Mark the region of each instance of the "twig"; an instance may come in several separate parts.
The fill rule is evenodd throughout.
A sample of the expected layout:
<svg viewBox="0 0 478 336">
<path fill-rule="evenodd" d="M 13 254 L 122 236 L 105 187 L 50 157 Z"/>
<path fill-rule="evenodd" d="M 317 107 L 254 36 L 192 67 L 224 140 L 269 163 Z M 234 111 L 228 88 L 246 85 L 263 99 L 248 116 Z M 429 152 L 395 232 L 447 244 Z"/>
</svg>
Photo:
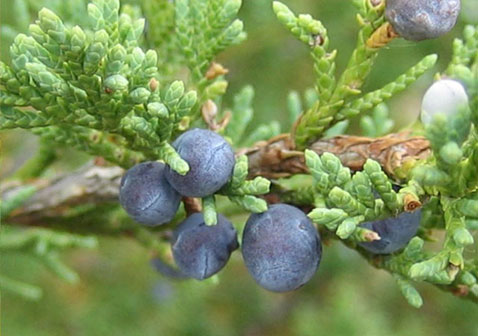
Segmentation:
<svg viewBox="0 0 478 336">
<path fill-rule="evenodd" d="M 367 159 L 372 159 L 378 161 L 390 177 L 399 180 L 403 172 L 399 170 L 417 160 L 426 159 L 431 153 L 428 140 L 424 137 L 412 136 L 407 132 L 401 132 L 378 138 L 373 138 L 354 136 L 339 136 L 328 139 L 323 139 L 315 142 L 309 148 L 320 155 L 326 152 L 332 153 L 339 157 L 343 165 L 354 171 L 361 170 Z M 307 172 L 303 152 L 293 150 L 293 144 L 288 134 L 283 134 L 264 142 L 257 143 L 254 147 L 240 151 L 247 154 L 249 159 L 249 172 L 251 176 L 261 176 L 269 178 L 276 178 L 285 177 L 295 174 Z"/>
<path fill-rule="evenodd" d="M 25 223 L 33 223 L 40 218 L 60 216 L 73 206 L 81 204 L 101 204 L 109 202 L 115 202 L 118 198 L 119 183 L 124 170 L 118 167 L 101 167 L 90 163 L 76 171 L 48 181 L 41 180 L 36 183 L 42 186 L 38 192 L 25 203 L 23 207 L 13 212 L 8 220 L 14 222 Z M 390 177 L 397 179 L 397 171 L 409 162 L 424 159 L 430 154 L 429 144 L 427 140 L 421 137 L 408 137 L 408 133 L 398 133 L 375 139 L 355 136 L 340 136 L 315 142 L 309 147 L 319 154 L 330 152 L 338 156 L 344 165 L 355 171 L 360 170 L 368 158 L 374 159 L 380 163 Z M 286 177 L 294 174 L 307 172 L 302 152 L 291 149 L 292 144 L 288 133 L 271 139 L 266 142 L 260 142 L 251 148 L 240 150 L 237 154 L 247 154 L 249 159 L 249 171 L 251 176 L 262 176 L 270 178 Z M 23 185 L 12 184 L 0 192 L 3 199 L 7 199 L 15 194 Z"/>
</svg>

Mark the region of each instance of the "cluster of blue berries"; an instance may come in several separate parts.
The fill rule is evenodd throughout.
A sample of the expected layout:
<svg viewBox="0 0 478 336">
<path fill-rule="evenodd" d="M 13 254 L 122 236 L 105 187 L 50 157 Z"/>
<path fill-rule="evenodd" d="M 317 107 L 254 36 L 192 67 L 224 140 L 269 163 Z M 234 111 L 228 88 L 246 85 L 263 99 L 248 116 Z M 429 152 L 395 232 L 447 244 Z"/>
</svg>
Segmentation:
<svg viewBox="0 0 478 336">
<path fill-rule="evenodd" d="M 211 131 L 202 129 L 193 129 L 184 133 L 174 141 L 173 146 L 178 153 L 189 165 L 190 169 L 186 175 L 181 175 L 174 171 L 170 167 L 158 162 L 147 162 L 141 163 L 128 170 L 122 179 L 120 187 L 120 203 L 130 216 L 135 220 L 141 223 L 152 226 L 160 225 L 171 221 L 176 213 L 182 196 L 193 197 L 203 197 L 213 194 L 226 184 L 232 174 L 235 162 L 233 150 L 226 140 L 219 135 Z"/>
<path fill-rule="evenodd" d="M 160 162 L 147 162 L 141 163 L 128 170 L 122 179 L 120 189 L 120 203 L 130 216 L 135 220 L 146 225 L 154 226 L 170 222 L 175 216 L 182 196 L 195 197 L 203 197 L 213 194 L 226 184 L 231 177 L 235 165 L 234 153 L 230 145 L 219 135 L 209 130 L 193 129 L 184 133 L 173 143 L 173 147 L 188 164 L 190 169 L 186 175 L 182 176 Z M 273 292 L 284 292 L 296 289 L 308 282 L 317 271 L 321 259 L 322 249 L 320 235 L 307 215 L 296 207 L 286 204 L 273 204 L 264 213 L 250 215 L 245 226 L 242 239 L 242 253 L 245 264 L 249 272 L 259 285 Z M 181 222 L 174 230 L 171 241 L 173 257 L 179 272 L 158 261 L 154 264 L 159 271 L 166 269 L 167 273 L 202 280 L 210 277 L 220 271 L 227 263 L 233 251 L 239 248 L 237 232 L 231 222 L 222 215 L 218 215 L 217 224 L 210 226 L 206 224 L 202 213 L 194 213 Z M 363 223 L 364 227 L 374 230 L 382 237 L 380 241 L 362 244 L 363 248 L 373 253 L 392 253 L 402 248 L 416 233 L 420 216 L 418 212 L 411 214 L 403 214 L 399 217 L 370 223 Z"/>
<path fill-rule="evenodd" d="M 121 180 L 119 197 L 120 203 L 129 215 L 136 221 L 149 226 L 157 226 L 171 221 L 177 212 L 182 196 L 193 197 L 202 197 L 212 195 L 227 183 L 233 172 L 235 162 L 234 153 L 230 145 L 219 135 L 211 131 L 202 129 L 193 129 L 184 133 L 174 141 L 173 146 L 177 152 L 188 164 L 190 169 L 187 174 L 181 175 L 159 162 L 147 162 L 141 163 L 128 170 Z M 176 229 L 173 234 L 172 245 L 173 256 L 178 267 L 184 275 L 201 280 L 209 277 L 216 273 L 225 266 L 232 252 L 238 248 L 237 233 L 230 221 L 219 214 L 217 224 L 213 226 L 206 226 L 202 213 L 195 213 L 184 220 Z"/>
</svg>

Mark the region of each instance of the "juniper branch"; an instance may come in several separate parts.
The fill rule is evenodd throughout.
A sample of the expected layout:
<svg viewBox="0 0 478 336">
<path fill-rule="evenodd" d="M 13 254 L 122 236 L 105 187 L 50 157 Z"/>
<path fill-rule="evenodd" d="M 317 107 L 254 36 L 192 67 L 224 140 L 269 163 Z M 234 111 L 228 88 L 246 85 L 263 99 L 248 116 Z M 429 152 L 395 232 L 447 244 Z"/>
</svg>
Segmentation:
<svg viewBox="0 0 478 336">
<path fill-rule="evenodd" d="M 119 183 L 124 170 L 118 167 L 101 167 L 89 164 L 74 172 L 70 173 L 47 182 L 11 219 L 13 221 L 35 223 L 36 219 L 46 215 L 61 214 L 62 210 L 71 206 L 88 203 L 97 204 L 112 202 L 117 202 L 118 197 Z M 336 154 L 340 159 L 343 165 L 355 171 L 361 170 L 367 159 L 371 158 L 379 162 L 384 170 L 390 177 L 399 179 L 403 174 L 403 166 L 411 165 L 418 160 L 425 160 L 430 154 L 429 144 L 427 140 L 421 137 L 409 137 L 403 133 L 398 133 L 375 139 L 363 137 L 343 136 L 318 141 L 310 146 L 311 150 L 320 155 L 326 152 Z M 246 153 L 248 160 L 249 176 L 276 177 L 283 177 L 295 174 L 308 172 L 303 153 L 292 150 L 289 144 L 290 138 L 287 134 L 273 139 L 266 143 L 259 143 L 255 146 L 247 149 L 240 150 L 237 154 Z M 11 190 L 2 191 L 3 198 L 7 199 L 14 195 L 14 190 L 18 190 L 22 184 Z M 245 179 L 242 173 L 245 169 L 237 171 L 237 175 Z"/>
</svg>

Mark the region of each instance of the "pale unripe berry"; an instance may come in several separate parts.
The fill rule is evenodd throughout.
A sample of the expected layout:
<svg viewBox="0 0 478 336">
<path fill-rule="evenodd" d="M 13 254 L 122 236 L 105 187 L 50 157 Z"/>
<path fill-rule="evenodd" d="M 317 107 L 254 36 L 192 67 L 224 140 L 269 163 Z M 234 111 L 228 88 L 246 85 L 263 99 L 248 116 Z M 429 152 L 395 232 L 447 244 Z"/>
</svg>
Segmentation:
<svg viewBox="0 0 478 336">
<path fill-rule="evenodd" d="M 460 0 L 387 0 L 385 14 L 386 18 L 400 36 L 408 40 L 412 40 L 417 41 L 436 38 L 450 31 L 455 25 L 460 11 L 461 5 Z"/>
<path fill-rule="evenodd" d="M 461 108 L 465 107 L 468 103 L 468 97 L 464 88 L 460 82 L 448 79 L 444 79 L 436 82 L 427 90 L 423 98 L 422 103 L 421 120 L 423 124 L 427 125 L 431 123 L 434 115 L 437 114 L 444 114 L 447 116 L 451 116 L 460 111 Z"/>
</svg>

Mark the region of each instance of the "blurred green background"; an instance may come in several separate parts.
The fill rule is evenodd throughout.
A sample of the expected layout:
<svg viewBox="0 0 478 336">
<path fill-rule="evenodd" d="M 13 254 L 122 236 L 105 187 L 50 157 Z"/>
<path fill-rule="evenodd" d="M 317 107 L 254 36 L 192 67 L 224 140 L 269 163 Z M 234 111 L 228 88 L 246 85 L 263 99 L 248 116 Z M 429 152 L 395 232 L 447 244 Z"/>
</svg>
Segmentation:
<svg viewBox="0 0 478 336">
<path fill-rule="evenodd" d="M 32 260 L 16 255 L 2 255 L 0 261 L 1 272 L 44 288 L 44 296 L 39 302 L 29 302 L 8 293 L 2 293 L 1 325 L 5 335 L 64 336 L 123 335 L 127 336 L 172 335 L 241 335 L 254 336 L 317 335 L 478 335 L 478 306 L 426 285 L 418 286 L 426 303 L 418 310 L 407 305 L 390 275 L 371 267 L 353 251 L 336 242 L 325 247 L 321 267 L 311 282 L 296 292 L 287 294 L 272 294 L 258 287 L 247 273 L 238 250 L 219 276 L 219 282 L 172 281 L 160 275 L 150 267 L 148 252 L 133 241 L 126 239 L 101 238 L 98 250 L 74 250 L 63 257 L 82 277 L 79 285 L 66 285 Z M 220 61 L 230 70 L 226 105 L 243 85 L 252 84 L 255 89 L 255 121 L 266 122 L 277 118 L 286 126 L 286 96 L 290 90 L 302 91 L 313 84 L 313 74 L 306 48 L 292 38 L 273 16 L 270 0 L 244 0 L 240 16 L 245 22 L 248 41 L 221 54 Z M 378 88 L 396 77 L 427 54 L 438 53 L 440 58 L 436 71 L 442 70 L 449 59 L 452 39 L 460 34 L 464 24 L 462 20 L 454 32 L 438 40 L 418 43 L 397 40 L 381 52 L 374 70 L 366 84 L 365 91 Z M 284 2 L 297 12 L 309 13 L 322 20 L 329 31 L 332 47 L 338 49 L 338 70 L 343 69 L 355 44 L 356 26 L 354 8 L 351 0 L 290 0 Z M 397 129 L 413 122 L 418 115 L 420 98 L 434 74 L 428 73 L 409 90 L 393 99 L 389 104 Z M 3 149 L 1 171 L 5 175 L 35 150 L 35 139 L 24 132 L 12 131 L 0 134 Z M 48 172 L 53 175 L 84 160 L 84 156 L 65 149 L 62 161 Z M 15 23 L 15 18 L 10 12 L 12 0 L 2 0 L 0 9 L 2 26 Z M 478 10 L 476 0 L 469 0 L 463 5 L 468 7 L 461 19 L 477 22 Z M 31 1 L 34 7 L 46 2 L 57 9 L 66 3 L 82 6 L 83 0 L 44 1 Z M 6 32 L 2 37 L 1 53 L 4 60 L 11 40 Z M 234 218 L 236 224 L 243 224 L 244 217 Z"/>
</svg>

